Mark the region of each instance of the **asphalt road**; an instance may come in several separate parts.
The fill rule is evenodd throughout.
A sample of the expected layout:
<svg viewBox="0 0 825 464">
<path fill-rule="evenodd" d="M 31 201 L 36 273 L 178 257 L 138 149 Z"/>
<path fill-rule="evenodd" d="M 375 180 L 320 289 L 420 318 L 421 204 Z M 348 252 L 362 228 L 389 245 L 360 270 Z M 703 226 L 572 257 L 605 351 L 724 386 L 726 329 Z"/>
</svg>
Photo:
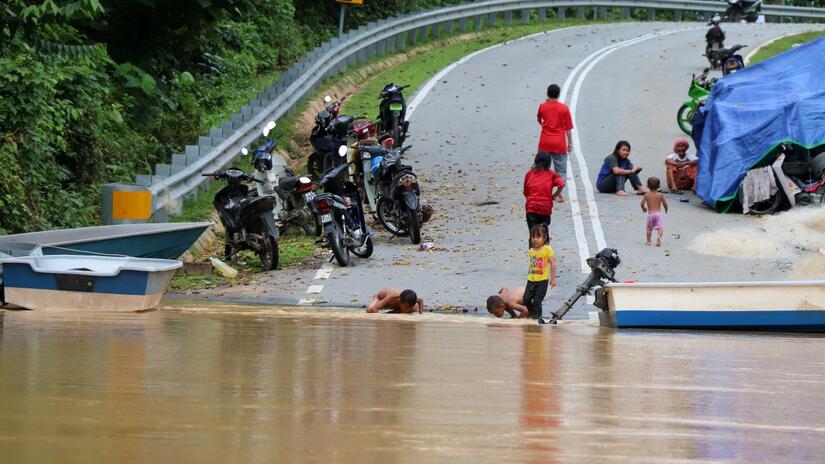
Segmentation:
<svg viewBox="0 0 825 464">
<path fill-rule="evenodd" d="M 574 111 L 579 157 L 571 157 L 573 178 L 568 180 L 568 201 L 556 205 L 550 229 L 558 267 L 558 286 L 545 298 L 545 314 L 557 308 L 583 279 L 583 258 L 595 254 L 603 243 L 619 250 L 622 260 L 617 277 L 642 281 L 764 280 L 788 279 L 791 268 L 787 256 L 767 258 L 747 251 L 748 242 L 731 243 L 745 258 L 718 257 L 700 253 L 690 243 L 700 233 L 727 228 L 752 227 L 755 219 L 738 215 L 720 215 L 708 209 L 692 194 L 686 203 L 669 194 L 671 210 L 665 219 L 664 247 L 644 247 L 644 216 L 639 207 L 639 198 L 591 193 L 601 162 L 619 139 L 629 140 L 633 147 L 631 161 L 643 167 L 642 178 L 655 174 L 664 181 L 664 156 L 671 152 L 672 140 L 681 134 L 675 123 L 676 110 L 686 98 L 691 74 L 700 72 L 707 62 L 703 56 L 705 26 L 698 23 L 637 23 L 570 28 L 515 41 L 474 56 L 441 77 L 414 110 L 408 142 L 415 145 L 406 158 L 421 178 L 424 199 L 435 208 L 435 216 L 423 227 L 424 241 L 435 244 L 430 251 L 420 251 L 405 238 L 392 238 L 376 223 L 376 251 L 371 259 L 354 258 L 352 267 L 340 268 L 320 258 L 309 267 L 273 272 L 251 285 L 208 292 L 203 296 L 261 303 L 296 303 L 345 306 L 363 305 L 376 290 L 388 286 L 416 289 L 429 306 L 443 309 L 462 308 L 485 315 L 485 298 L 504 286 L 522 286 L 526 281 L 526 230 L 521 182 L 535 155 L 539 130 L 534 116 L 549 83 L 565 84 L 563 98 Z M 725 25 L 728 44 L 747 43 L 745 52 L 777 36 L 810 29 L 813 25 Z M 587 317 L 583 300 L 568 318 Z M 332 270 L 316 272 L 323 264 Z"/>
</svg>

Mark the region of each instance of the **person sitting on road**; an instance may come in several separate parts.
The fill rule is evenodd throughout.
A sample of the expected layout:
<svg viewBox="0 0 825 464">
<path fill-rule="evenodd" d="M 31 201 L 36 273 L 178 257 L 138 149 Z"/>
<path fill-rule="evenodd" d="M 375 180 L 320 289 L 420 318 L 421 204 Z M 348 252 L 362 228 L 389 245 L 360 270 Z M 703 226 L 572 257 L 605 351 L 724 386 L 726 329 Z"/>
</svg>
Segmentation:
<svg viewBox="0 0 825 464">
<path fill-rule="evenodd" d="M 488 311 L 496 317 L 501 318 L 506 311 L 512 318 L 526 318 L 529 314 L 528 310 L 523 304 L 524 287 L 517 287 L 515 288 L 501 288 L 497 295 L 492 295 L 488 298 L 486 303 Z"/>
<path fill-rule="evenodd" d="M 402 290 L 395 288 L 384 288 L 376 293 L 372 298 L 366 309 L 367 313 L 377 313 L 382 309 L 391 309 L 387 313 L 396 314 L 412 314 L 417 310 L 420 315 L 424 312 L 424 304 L 423 299 L 418 297 L 415 291 L 408 289 Z"/>
<path fill-rule="evenodd" d="M 673 152 L 665 158 L 667 186 L 671 193 L 679 193 L 680 190 L 691 190 L 695 191 L 695 180 L 697 175 L 698 159 L 695 155 L 688 155 L 687 151 L 690 146 L 689 140 L 683 136 L 674 140 Z"/>
<path fill-rule="evenodd" d="M 620 196 L 626 196 L 629 194 L 625 192 L 625 184 L 629 180 L 636 193 L 641 195 L 647 192 L 638 175 L 642 168 L 633 165 L 629 158 L 631 147 L 628 141 L 622 140 L 616 144 L 613 152 L 606 157 L 598 175 L 596 185 L 599 192 L 604 193 L 615 193 Z"/>
</svg>

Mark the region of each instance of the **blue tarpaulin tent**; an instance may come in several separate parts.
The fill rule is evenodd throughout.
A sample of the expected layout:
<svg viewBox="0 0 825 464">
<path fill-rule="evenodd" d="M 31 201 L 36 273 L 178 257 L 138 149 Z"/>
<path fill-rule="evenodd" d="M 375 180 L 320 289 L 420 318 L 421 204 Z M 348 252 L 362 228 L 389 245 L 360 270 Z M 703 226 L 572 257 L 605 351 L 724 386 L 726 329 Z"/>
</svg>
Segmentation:
<svg viewBox="0 0 825 464">
<path fill-rule="evenodd" d="M 740 71 L 721 78 L 713 87 L 706 104 L 701 108 L 693 122 L 693 138 L 698 151 L 697 193 L 704 202 L 718 211 L 725 212 L 730 208 L 742 180 L 748 170 L 771 163 L 778 143 L 791 142 L 810 149 L 825 143 L 825 36 Z"/>
</svg>

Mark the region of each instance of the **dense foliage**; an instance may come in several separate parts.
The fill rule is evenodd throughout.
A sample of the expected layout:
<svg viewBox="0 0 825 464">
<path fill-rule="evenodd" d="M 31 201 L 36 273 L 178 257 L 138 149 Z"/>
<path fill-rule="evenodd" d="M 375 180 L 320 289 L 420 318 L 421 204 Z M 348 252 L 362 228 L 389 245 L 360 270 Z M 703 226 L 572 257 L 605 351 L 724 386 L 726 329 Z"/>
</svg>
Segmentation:
<svg viewBox="0 0 825 464">
<path fill-rule="evenodd" d="M 338 4 L 331 0 L 0 0 L 0 234 L 55 228 L 93 225 L 99 221 L 100 185 L 105 182 L 131 181 L 135 173 L 150 173 L 155 163 L 169 161 L 170 155 L 197 138 L 274 80 L 279 72 L 337 31 Z M 350 7 L 346 25 L 351 28 L 375 19 L 446 3 L 456 0 L 368 0 L 363 7 Z"/>
</svg>

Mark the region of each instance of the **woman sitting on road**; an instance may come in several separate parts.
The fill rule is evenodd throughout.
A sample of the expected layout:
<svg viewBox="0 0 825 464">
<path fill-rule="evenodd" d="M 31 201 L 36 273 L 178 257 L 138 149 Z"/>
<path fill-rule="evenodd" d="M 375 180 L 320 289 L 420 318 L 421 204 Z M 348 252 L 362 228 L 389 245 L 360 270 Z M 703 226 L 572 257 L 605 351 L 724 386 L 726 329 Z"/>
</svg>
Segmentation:
<svg viewBox="0 0 825 464">
<path fill-rule="evenodd" d="M 698 158 L 694 155 L 688 155 L 687 150 L 691 146 L 687 138 L 682 137 L 675 140 L 673 148 L 674 152 L 668 155 L 665 160 L 667 185 L 671 192 L 678 193 L 679 190 L 691 190 L 695 191 L 695 181 L 697 173 Z"/>
<path fill-rule="evenodd" d="M 628 179 L 637 194 L 644 194 L 648 190 L 643 186 L 638 174 L 642 168 L 637 166 L 634 167 L 629 158 L 631 147 L 629 142 L 622 140 L 617 143 L 612 153 L 606 157 L 597 178 L 596 186 L 599 192 L 604 193 L 615 193 L 620 196 L 626 196 L 629 194 L 625 192 L 625 185 Z"/>
<path fill-rule="evenodd" d="M 566 182 L 554 171 L 550 170 L 552 154 L 544 152 L 538 152 L 535 157 L 533 166 L 526 174 L 524 180 L 523 194 L 526 201 L 525 207 L 528 232 L 537 224 L 542 224 L 546 227 L 550 225 L 554 198 L 560 195 Z"/>
</svg>

